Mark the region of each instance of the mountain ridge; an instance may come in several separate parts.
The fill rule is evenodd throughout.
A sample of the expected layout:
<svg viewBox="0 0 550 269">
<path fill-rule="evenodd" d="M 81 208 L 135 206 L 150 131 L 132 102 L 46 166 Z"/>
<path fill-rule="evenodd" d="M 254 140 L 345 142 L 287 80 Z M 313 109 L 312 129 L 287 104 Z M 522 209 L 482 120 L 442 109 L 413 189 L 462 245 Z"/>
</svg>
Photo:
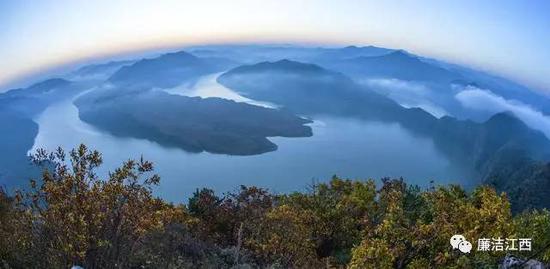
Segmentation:
<svg viewBox="0 0 550 269">
<path fill-rule="evenodd" d="M 217 80 L 222 84 L 255 100 L 266 101 L 285 106 L 299 113 L 314 117 L 318 113 L 332 113 L 339 116 L 354 116 L 365 119 L 372 120 L 394 121 L 415 132 L 433 138 L 437 147 L 450 156 L 459 156 L 457 160 L 470 167 L 474 167 L 480 174 L 480 179 L 502 167 L 490 164 L 497 153 L 507 154 L 512 150 L 524 152 L 517 158 L 529 156 L 535 160 L 544 160 L 550 156 L 550 142 L 540 131 L 532 130 L 515 116 L 509 113 L 495 114 L 485 122 L 479 123 L 468 120 L 461 120 L 448 116 L 438 119 L 419 108 L 405 109 L 389 99 L 357 85 L 338 85 L 339 80 L 324 80 L 314 77 L 311 73 L 306 76 L 294 73 L 300 63 L 293 63 L 293 68 L 286 73 L 279 71 L 286 65 L 279 62 L 273 62 L 233 69 L 221 75 Z M 338 73 L 321 68 L 314 68 L 320 77 Z M 304 68 L 312 71 L 311 65 L 305 64 Z M 269 75 L 269 65 L 276 71 Z M 326 81 L 335 82 L 330 86 L 326 86 Z M 323 87 L 318 84 L 319 80 L 325 83 Z M 255 75 L 253 71 L 254 67 L 259 67 Z M 280 98 L 285 95 L 289 98 Z"/>
</svg>

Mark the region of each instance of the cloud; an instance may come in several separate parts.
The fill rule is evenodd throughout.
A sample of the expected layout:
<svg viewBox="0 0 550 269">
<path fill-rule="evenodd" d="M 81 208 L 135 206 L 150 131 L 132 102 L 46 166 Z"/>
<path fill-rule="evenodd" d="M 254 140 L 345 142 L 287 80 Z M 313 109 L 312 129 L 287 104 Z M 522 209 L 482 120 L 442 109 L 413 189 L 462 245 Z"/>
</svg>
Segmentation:
<svg viewBox="0 0 550 269">
<path fill-rule="evenodd" d="M 455 97 L 464 107 L 475 110 L 493 113 L 498 113 L 507 111 L 512 113 L 530 127 L 534 129 L 542 131 L 546 136 L 550 138 L 550 117 L 530 106 L 519 101 L 506 99 L 488 90 L 470 86 L 466 86 L 464 90 L 456 94 Z"/>
<path fill-rule="evenodd" d="M 430 101 L 432 94 L 431 89 L 424 85 L 424 84 L 396 79 L 368 79 L 361 82 L 375 91 L 390 98 L 398 103 L 402 106 L 407 108 L 414 107 L 418 107 L 439 118 L 449 114 L 446 110 Z"/>
</svg>

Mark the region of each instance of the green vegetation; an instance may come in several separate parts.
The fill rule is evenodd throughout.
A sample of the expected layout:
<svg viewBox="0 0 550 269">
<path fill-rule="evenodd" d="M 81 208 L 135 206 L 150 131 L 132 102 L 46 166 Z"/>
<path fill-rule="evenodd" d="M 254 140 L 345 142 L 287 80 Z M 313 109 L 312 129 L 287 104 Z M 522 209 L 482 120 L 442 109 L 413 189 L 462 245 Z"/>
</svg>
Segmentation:
<svg viewBox="0 0 550 269">
<path fill-rule="evenodd" d="M 541 132 L 530 128 L 514 115 L 508 112 L 499 113 L 482 122 L 463 120 L 448 116 L 437 118 L 418 108 L 405 108 L 393 101 L 355 82 L 342 74 L 311 64 L 283 60 L 276 62 L 266 62 L 238 67 L 226 72 L 218 78 L 218 82 L 252 99 L 275 103 L 298 113 L 314 118 L 317 114 L 322 114 L 398 123 L 414 133 L 432 139 L 436 147 L 455 163 L 480 174 L 474 179 L 494 187 L 497 191 L 508 192 L 513 212 L 519 212 L 525 209 L 550 207 L 550 174 L 547 162 L 550 158 L 550 140 Z M 414 65 L 421 63 L 425 72 L 446 81 L 450 79 L 450 74 L 426 64 L 401 52 L 396 52 L 383 57 L 395 63 L 406 62 Z M 380 71 L 394 71 L 381 67 Z M 408 71 L 403 71 L 403 76 L 407 75 Z M 373 60 L 377 65 L 380 60 Z"/>
<path fill-rule="evenodd" d="M 117 136 L 147 139 L 169 147 L 177 147 L 190 152 L 206 152 L 234 155 L 250 155 L 259 154 L 276 150 L 278 146 L 270 141 L 268 137 L 280 136 L 285 137 L 305 137 L 312 136 L 312 129 L 305 124 L 312 122 L 289 112 L 246 104 L 220 98 L 204 98 L 171 95 L 165 92 L 155 91 L 136 92 L 130 94 L 108 89 L 104 91 L 96 91 L 82 96 L 75 102 L 79 110 L 79 116 L 82 120 Z"/>
<path fill-rule="evenodd" d="M 197 190 L 185 205 L 174 205 L 153 196 L 151 189 L 161 181 L 153 172 L 153 164 L 144 160 L 128 161 L 102 180 L 93 172 L 102 162 L 100 154 L 82 145 L 67 155 L 61 149 L 51 154 L 40 150 L 32 157 L 35 164 L 53 168 L 44 172 L 41 182 L 33 181 L 29 190 L 10 195 L 0 190 L 0 268 L 64 268 L 75 265 L 91 268 L 361 268 L 495 268 L 506 252 L 473 252 L 467 255 L 451 249 L 448 238 L 458 233 L 470 239 L 498 237 L 533 238 L 533 251 L 541 250 L 550 239 L 550 211 L 534 210 L 512 215 L 511 206 L 505 194 L 500 194 L 490 187 L 482 186 L 469 193 L 457 186 L 437 187 L 425 190 L 405 184 L 402 179 L 385 179 L 378 189 L 374 181 L 347 180 L 335 177 L 329 182 L 312 186 L 308 192 L 276 195 L 260 188 L 242 186 L 238 192 L 219 196 L 209 189 Z M 550 263 L 550 250 L 544 250 L 536 258 Z"/>
</svg>

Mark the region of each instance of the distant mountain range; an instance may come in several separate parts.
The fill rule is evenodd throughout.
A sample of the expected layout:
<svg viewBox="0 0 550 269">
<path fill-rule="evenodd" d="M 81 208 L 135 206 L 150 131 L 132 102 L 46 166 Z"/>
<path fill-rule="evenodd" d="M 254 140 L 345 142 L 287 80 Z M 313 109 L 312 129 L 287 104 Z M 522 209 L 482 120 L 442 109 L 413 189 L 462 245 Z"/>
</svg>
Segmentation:
<svg viewBox="0 0 550 269">
<path fill-rule="evenodd" d="M 463 145 L 452 151 L 460 150 L 464 151 L 463 156 L 477 156 L 475 161 L 476 165 L 482 163 L 502 146 L 509 146 L 512 141 L 533 153 L 540 150 L 544 152 L 548 151 L 548 139 L 540 132 L 532 130 L 512 115 L 505 113 L 496 115 L 487 121 L 482 123 L 460 120 L 450 117 L 438 119 L 421 110 L 410 108 L 404 108 L 393 101 L 352 80 L 341 73 L 330 71 L 315 65 L 285 60 L 275 62 L 265 62 L 252 65 L 238 67 L 225 73 L 217 79 L 220 83 L 252 99 L 279 104 L 297 113 L 309 115 L 313 117 L 317 114 L 327 114 L 337 116 L 348 116 L 366 119 L 398 122 L 409 129 L 422 134 L 428 134 L 443 144 Z M 539 152 L 535 155 L 541 158 L 544 154 Z M 485 154 L 485 150 L 491 151 Z"/>
<path fill-rule="evenodd" d="M 459 120 L 448 116 L 438 119 L 421 110 L 404 108 L 387 98 L 374 92 L 339 73 L 326 70 L 316 65 L 306 64 L 285 60 L 274 62 L 267 62 L 235 68 L 218 77 L 219 82 L 255 100 L 267 101 L 283 105 L 290 110 L 315 117 L 316 114 L 327 114 L 397 122 L 415 132 L 431 137 L 438 148 L 455 161 L 474 168 L 480 173 L 480 178 L 487 183 L 501 182 L 502 178 L 495 176 L 501 171 L 508 169 L 522 169 L 523 173 L 536 173 L 528 167 L 540 167 L 539 162 L 550 160 L 550 142 L 543 133 L 531 129 L 513 115 L 509 113 L 496 114 L 486 121 L 479 123 L 468 120 Z M 522 208 L 530 204 L 548 204 L 548 199 L 543 202 L 531 200 L 547 195 L 546 190 L 531 186 L 524 187 L 537 194 L 533 196 L 520 195 L 516 189 L 515 194 L 523 199 L 518 208 Z M 531 179 L 530 183 L 536 186 L 550 181 L 546 173 Z M 400 53 L 396 55 L 392 53 L 391 58 L 410 57 Z M 509 190 L 508 186 L 499 190 Z"/>
<path fill-rule="evenodd" d="M 95 79 L 100 80 L 105 80 L 121 68 L 135 63 L 135 61 L 131 60 L 124 61 L 112 61 L 107 63 L 86 65 L 87 66 L 82 67 L 75 71 L 69 74 L 69 79 L 76 80 L 91 80 Z"/>
<path fill-rule="evenodd" d="M 203 98 L 172 95 L 162 91 L 154 91 L 155 88 L 173 87 L 185 82 L 192 81 L 203 75 L 218 71 L 230 62 L 215 58 L 200 58 L 185 52 L 169 53 L 153 59 L 140 60 L 131 65 L 123 67 L 109 78 L 108 82 L 116 85 L 87 93 L 79 98 L 75 103 L 79 109 L 79 114 L 81 119 L 111 133 L 120 136 L 148 139 L 167 146 L 178 147 L 191 152 L 207 152 L 236 155 L 245 155 L 258 154 L 276 150 L 277 146 L 266 138 L 272 136 L 299 137 L 312 135 L 310 127 L 304 125 L 310 121 L 284 111 L 266 108 L 219 98 Z"/>
<path fill-rule="evenodd" d="M 395 51 L 384 55 L 378 56 L 360 56 L 341 60 L 333 62 L 326 62 L 326 66 L 335 70 L 338 70 L 356 78 L 366 77 L 385 78 L 390 78 L 413 81 L 421 81 L 437 83 L 450 83 L 454 81 L 464 79 L 460 74 L 453 72 L 441 67 L 424 62 L 417 58 L 403 51 Z"/>
<path fill-rule="evenodd" d="M 390 49 L 371 46 L 360 47 L 350 46 L 342 48 L 302 47 L 290 46 L 216 45 L 191 47 L 189 51 L 198 56 L 205 57 L 222 57 L 245 64 L 253 64 L 264 61 L 277 61 L 283 59 L 288 59 L 300 62 L 313 63 L 326 68 L 343 73 L 360 82 L 382 78 L 410 82 L 417 82 L 427 86 L 431 90 L 429 95 L 424 95 L 417 97 L 439 105 L 451 115 L 463 119 L 469 118 L 478 121 L 484 121 L 488 119 L 488 115 L 480 111 L 477 112 L 465 109 L 455 98 L 455 94 L 468 85 L 472 85 L 492 92 L 512 101 L 518 101 L 529 105 L 546 114 L 550 114 L 550 99 L 546 96 L 506 79 L 469 68 L 433 59 L 415 55 L 404 50 Z M 411 104 L 399 103 L 403 105 L 411 106 Z M 383 89 L 379 92 L 387 91 Z"/>
<path fill-rule="evenodd" d="M 328 70 L 313 64 L 308 64 L 287 60 L 282 60 L 275 62 L 264 62 L 252 65 L 238 67 L 221 75 L 217 80 L 222 84 L 252 99 L 279 104 L 290 110 L 300 114 L 307 114 L 312 116 L 322 114 L 359 117 L 365 119 L 403 122 L 404 124 L 411 123 L 417 126 L 423 126 L 434 117 L 419 109 L 408 109 L 400 106 L 392 100 L 372 91 L 340 73 Z"/>
<path fill-rule="evenodd" d="M 362 47 L 352 46 L 348 46 L 343 48 L 327 49 L 317 55 L 316 58 L 321 59 L 331 60 L 338 59 L 348 59 L 360 57 L 370 57 L 381 56 L 389 54 L 394 52 L 397 50 L 384 48 L 373 46 L 366 46 Z"/>
<path fill-rule="evenodd" d="M 167 88 L 176 86 L 184 82 L 193 80 L 200 76 L 225 70 L 234 65 L 230 60 L 218 58 L 200 58 L 183 51 L 178 52 L 168 53 L 156 58 L 140 60 L 130 65 L 122 67 L 111 76 L 108 81 L 118 86 L 128 86 L 148 88 L 154 87 L 163 88 Z"/>
<path fill-rule="evenodd" d="M 201 46 L 152 58 L 92 65 L 77 70 L 64 79 L 51 79 L 24 89 L 11 90 L 0 95 L 0 125 L 13 127 L 1 135 L 0 148 L 13 158 L 0 160 L 0 178 L 5 178 L 15 161 L 21 162 L 32 145 L 38 129 L 32 119 L 52 103 L 68 98 L 77 98 L 75 102 L 81 119 L 116 136 L 131 137 L 151 140 L 166 146 L 181 148 L 190 152 L 207 152 L 235 155 L 254 155 L 276 150 L 278 146 L 267 138 L 272 136 L 301 137 L 314 135 L 307 124 L 320 115 L 357 118 L 361 120 L 395 122 L 416 134 L 432 139 L 437 147 L 451 159 L 479 171 L 481 181 L 508 191 L 521 201 L 521 207 L 548 205 L 550 190 L 541 187 L 549 185 L 547 160 L 550 160 L 550 143 L 544 134 L 529 127 L 515 115 L 508 112 L 486 115 L 463 106 L 455 96 L 469 86 L 474 86 L 515 102 L 522 102 L 544 113 L 550 109 L 550 99 L 510 81 L 470 69 L 414 55 L 404 51 L 375 47 L 315 48 L 264 46 Z M 279 108 L 270 108 L 219 98 L 202 98 L 168 94 L 164 89 L 193 84 L 202 76 L 221 72 L 219 83 L 250 99 L 277 104 Z M 437 118 L 414 104 L 405 104 L 396 97 L 403 91 L 442 107 L 449 115 Z M 526 191 L 533 195 L 522 195 Z"/>
</svg>

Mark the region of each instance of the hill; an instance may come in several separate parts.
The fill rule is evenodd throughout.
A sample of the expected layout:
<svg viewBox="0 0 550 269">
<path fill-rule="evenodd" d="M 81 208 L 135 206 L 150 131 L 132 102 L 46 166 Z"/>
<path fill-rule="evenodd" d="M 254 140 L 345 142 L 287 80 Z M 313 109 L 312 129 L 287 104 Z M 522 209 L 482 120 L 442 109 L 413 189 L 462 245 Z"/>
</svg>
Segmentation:
<svg viewBox="0 0 550 269">
<path fill-rule="evenodd" d="M 111 61 L 106 63 L 94 64 L 87 65 L 82 67 L 75 71 L 70 73 L 69 76 L 70 78 L 75 80 L 88 79 L 94 79 L 103 80 L 107 79 L 121 68 L 135 63 L 135 60 L 128 60 L 124 61 Z"/>
<path fill-rule="evenodd" d="M 3 128 L 0 141 L 0 148 L 2 151 L 0 158 L 0 185 L 12 186 L 20 184 L 32 176 L 38 176 L 40 171 L 29 166 L 29 159 L 27 153 L 32 147 L 36 136 L 38 132 L 38 126 L 33 120 L 33 118 L 54 102 L 69 98 L 80 92 L 88 86 L 79 84 L 64 79 L 54 78 L 34 84 L 26 88 L 14 89 L 0 94 L 0 124 Z"/>
<path fill-rule="evenodd" d="M 39 169 L 30 165 L 30 162 L 27 153 L 33 146 L 35 136 L 38 132 L 38 126 L 35 122 L 28 118 L 22 117 L 17 113 L 1 108 L 0 109 L 0 126 L 2 126 L 2 139 L 0 139 L 0 148 L 2 152 L 0 155 L 0 186 L 9 188 L 17 186 L 19 187 L 28 183 L 28 179 L 39 174 Z"/>
<path fill-rule="evenodd" d="M 455 80 L 463 79 L 461 75 L 440 67 L 424 62 L 416 56 L 407 53 L 403 51 L 396 51 L 385 55 L 368 57 L 362 56 L 344 60 L 330 64 L 331 68 L 344 72 L 349 75 L 355 77 L 390 78 L 412 81 L 417 81 L 441 83 L 449 83 Z"/>
<path fill-rule="evenodd" d="M 280 110 L 256 106 L 219 98 L 204 98 L 173 95 L 161 91 L 136 89 L 129 87 L 124 89 L 108 87 L 104 89 L 93 91 L 78 98 L 75 103 L 79 110 L 79 115 L 82 120 L 118 136 L 142 138 L 150 140 L 166 146 L 178 147 L 190 152 L 206 152 L 236 155 L 250 155 L 263 153 L 275 150 L 277 146 L 266 138 L 274 136 L 295 137 L 312 136 L 311 128 L 305 125 L 309 120 L 301 118 L 289 112 Z"/>
<path fill-rule="evenodd" d="M 358 84 L 343 74 L 329 70 L 313 64 L 309 64 L 286 60 L 275 62 L 266 62 L 238 67 L 223 74 L 218 78 L 218 82 L 254 100 L 266 101 L 280 105 L 297 113 L 304 113 L 311 116 L 316 115 L 347 116 L 376 120 L 396 121 L 407 125 L 412 122 L 418 129 L 425 128 L 436 119 L 420 109 L 405 109 L 393 101 Z"/>
<path fill-rule="evenodd" d="M 231 61 L 219 58 L 200 58 L 184 51 L 164 54 L 158 57 L 149 59 L 142 59 L 128 66 L 123 66 L 108 79 L 109 82 L 119 86 L 130 86 L 148 88 L 154 87 L 163 88 L 174 87 L 184 82 L 189 82 L 200 76 L 220 71 L 225 69 L 233 63 Z"/>
<path fill-rule="evenodd" d="M 514 116 L 508 113 L 496 114 L 486 121 L 480 123 L 467 120 L 461 120 L 448 116 L 438 119 L 419 109 L 406 109 L 391 100 L 355 83 L 344 75 L 313 65 L 284 60 L 276 62 L 267 62 L 235 68 L 220 76 L 219 82 L 255 100 L 267 101 L 284 106 L 293 111 L 314 117 L 319 114 L 327 114 L 335 116 L 355 117 L 360 119 L 396 122 L 416 133 L 431 138 L 437 147 L 453 161 L 474 169 L 479 173 L 480 182 L 492 184 L 500 191 L 511 191 L 511 185 L 501 184 L 493 184 L 495 175 L 500 171 L 508 171 L 504 165 L 513 163 L 515 168 L 530 170 L 535 163 L 550 160 L 550 142 L 543 133 L 531 129 Z M 550 206 L 550 199 L 544 203 Z M 508 164 L 499 160 L 509 160 Z M 501 173 L 500 176 L 512 176 Z M 390 57 L 404 57 L 399 55 Z M 513 159 L 518 162 L 509 162 Z"/>
</svg>

